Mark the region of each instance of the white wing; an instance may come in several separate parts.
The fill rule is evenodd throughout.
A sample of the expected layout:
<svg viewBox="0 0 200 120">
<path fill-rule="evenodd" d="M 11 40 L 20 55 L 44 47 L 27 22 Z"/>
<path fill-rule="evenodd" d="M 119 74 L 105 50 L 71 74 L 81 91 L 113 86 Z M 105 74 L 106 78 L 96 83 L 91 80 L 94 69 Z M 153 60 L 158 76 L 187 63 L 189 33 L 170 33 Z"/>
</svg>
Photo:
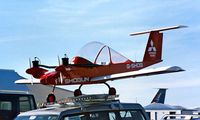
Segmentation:
<svg viewBox="0 0 200 120">
<path fill-rule="evenodd" d="M 126 72 L 122 73 L 114 74 L 103 76 L 102 76 L 91 78 L 91 82 L 102 82 L 112 80 L 110 81 L 120 79 L 134 77 L 132 78 L 136 77 L 147 76 L 163 74 L 170 73 L 185 71 L 183 69 L 177 66 L 169 66 L 167 67 L 163 67 L 151 69 L 144 69 L 136 71 Z M 30 80 L 24 79 L 19 79 L 21 80 L 16 80 L 15 83 L 18 84 L 41 84 L 39 79 Z"/>
<path fill-rule="evenodd" d="M 29 79 L 18 79 L 20 80 L 16 80 L 15 83 L 18 84 L 41 84 L 39 79 L 27 80 Z"/>
<path fill-rule="evenodd" d="M 136 71 L 127 72 L 123 73 L 114 74 L 103 76 L 95 77 L 90 80 L 92 81 L 96 81 L 96 82 L 112 80 L 120 79 L 133 77 L 133 78 L 135 77 L 148 76 L 162 74 L 177 72 L 185 71 L 183 69 L 177 66 L 169 66 L 167 67 L 163 67 L 151 69 L 144 69 Z"/>
</svg>

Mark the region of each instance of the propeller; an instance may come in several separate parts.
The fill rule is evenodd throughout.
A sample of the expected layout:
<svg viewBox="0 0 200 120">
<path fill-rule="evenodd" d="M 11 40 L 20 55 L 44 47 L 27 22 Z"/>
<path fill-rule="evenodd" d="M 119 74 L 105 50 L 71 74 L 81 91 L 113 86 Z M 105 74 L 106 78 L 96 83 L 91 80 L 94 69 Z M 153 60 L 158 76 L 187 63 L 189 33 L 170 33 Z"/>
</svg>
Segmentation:
<svg viewBox="0 0 200 120">
<path fill-rule="evenodd" d="M 29 59 L 29 64 L 30 68 L 27 69 L 26 72 L 27 73 L 33 76 L 33 77 L 38 79 L 48 71 L 49 70 L 44 69 L 39 66 L 41 66 L 40 63 L 39 57 L 38 59 L 36 56 L 32 62 L 30 58 Z"/>
<path fill-rule="evenodd" d="M 62 65 L 61 68 L 62 69 L 60 73 L 59 72 L 60 78 L 60 83 L 63 84 L 63 72 L 62 74 L 63 69 L 67 70 L 65 69 L 67 68 L 62 68 L 69 65 L 69 60 L 66 54 L 64 54 L 64 57 L 62 59 L 62 64 L 58 55 L 58 60 L 59 66 Z M 65 74 L 66 76 L 66 73 Z"/>
<path fill-rule="evenodd" d="M 35 57 L 34 56 L 34 61 L 31 60 L 31 58 L 29 58 L 29 66 L 30 68 L 28 69 L 32 69 L 34 67 L 38 67 L 39 65 L 39 58 Z M 33 85 L 33 76 L 31 76 L 31 85 Z"/>
</svg>

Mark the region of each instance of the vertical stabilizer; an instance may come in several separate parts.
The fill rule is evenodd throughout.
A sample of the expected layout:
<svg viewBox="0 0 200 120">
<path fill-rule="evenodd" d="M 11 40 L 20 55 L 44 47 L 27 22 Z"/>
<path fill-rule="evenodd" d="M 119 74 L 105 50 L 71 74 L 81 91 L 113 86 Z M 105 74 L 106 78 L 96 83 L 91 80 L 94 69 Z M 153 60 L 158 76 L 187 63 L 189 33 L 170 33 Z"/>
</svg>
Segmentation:
<svg viewBox="0 0 200 120">
<path fill-rule="evenodd" d="M 164 104 L 165 100 L 166 92 L 167 88 L 160 88 L 159 90 L 151 102 L 152 103 L 160 103 Z"/>
<path fill-rule="evenodd" d="M 132 36 L 144 34 L 148 34 L 148 33 L 150 34 L 149 37 L 146 48 L 144 55 L 143 60 L 144 67 L 146 67 L 157 63 L 162 61 L 162 49 L 163 35 L 162 31 L 166 31 L 175 29 L 184 28 L 188 26 L 180 25 L 179 26 L 175 26 L 162 28 L 149 30 L 145 31 L 130 33 L 130 36 Z"/>
<path fill-rule="evenodd" d="M 162 54 L 162 47 L 163 33 L 161 33 L 158 31 L 151 31 L 149 37 L 146 48 L 143 60 L 144 64 L 145 62 L 150 65 L 153 64 L 163 61 L 161 60 Z"/>
</svg>

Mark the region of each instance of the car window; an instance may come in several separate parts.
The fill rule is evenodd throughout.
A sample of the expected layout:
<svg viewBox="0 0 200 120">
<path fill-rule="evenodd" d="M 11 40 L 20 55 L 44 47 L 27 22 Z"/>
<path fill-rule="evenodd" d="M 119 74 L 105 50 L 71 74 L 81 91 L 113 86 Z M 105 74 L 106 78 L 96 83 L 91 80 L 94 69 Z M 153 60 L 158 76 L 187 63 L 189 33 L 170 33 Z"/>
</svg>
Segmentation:
<svg viewBox="0 0 200 120">
<path fill-rule="evenodd" d="M 19 99 L 19 104 L 20 112 L 23 112 L 35 109 L 34 103 L 32 97 L 30 96 L 20 96 Z"/>
<path fill-rule="evenodd" d="M 31 116 L 19 116 L 14 120 L 57 120 L 58 118 L 58 116 L 56 115 L 33 115 Z"/>
<path fill-rule="evenodd" d="M 0 101 L 0 110 L 12 110 L 12 102 L 10 101 Z"/>
</svg>

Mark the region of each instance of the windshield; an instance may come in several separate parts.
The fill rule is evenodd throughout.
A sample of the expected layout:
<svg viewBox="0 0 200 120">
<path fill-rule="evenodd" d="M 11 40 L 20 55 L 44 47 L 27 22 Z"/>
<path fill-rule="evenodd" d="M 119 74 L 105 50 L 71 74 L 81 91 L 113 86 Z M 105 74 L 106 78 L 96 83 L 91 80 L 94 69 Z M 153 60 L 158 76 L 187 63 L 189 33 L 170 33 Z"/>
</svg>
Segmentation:
<svg viewBox="0 0 200 120">
<path fill-rule="evenodd" d="M 90 61 L 95 64 L 105 65 L 111 63 L 120 63 L 128 61 L 128 59 L 122 55 L 106 45 L 102 43 L 98 42 L 91 42 L 82 47 L 80 51 L 79 52 L 78 56 L 82 57 Z"/>
<path fill-rule="evenodd" d="M 58 116 L 56 115 L 33 115 L 29 116 L 19 116 L 14 120 L 58 120 Z"/>
<path fill-rule="evenodd" d="M 64 117 L 63 120 L 146 120 L 142 113 L 140 111 L 132 110 L 127 110 L 125 111 L 108 111 L 94 112 L 81 114 L 68 116 Z"/>
</svg>

